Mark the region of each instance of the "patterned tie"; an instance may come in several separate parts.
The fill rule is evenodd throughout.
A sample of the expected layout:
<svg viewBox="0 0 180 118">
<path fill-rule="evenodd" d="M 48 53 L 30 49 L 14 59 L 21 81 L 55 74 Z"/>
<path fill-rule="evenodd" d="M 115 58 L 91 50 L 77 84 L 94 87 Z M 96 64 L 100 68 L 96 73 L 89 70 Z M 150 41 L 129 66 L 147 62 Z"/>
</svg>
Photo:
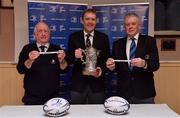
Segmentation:
<svg viewBox="0 0 180 118">
<path fill-rule="evenodd" d="M 86 37 L 87 37 L 86 40 L 86 47 L 91 47 L 91 43 L 89 38 L 91 35 L 92 34 L 87 34 Z"/>
<path fill-rule="evenodd" d="M 39 47 L 41 50 L 41 52 L 44 52 L 46 47 L 47 46 L 42 45 Z"/>
<path fill-rule="evenodd" d="M 130 53 L 129 58 L 130 60 L 134 58 L 135 56 L 136 50 L 136 46 L 135 39 L 133 38 L 131 38 L 132 41 L 130 47 Z M 133 67 L 134 66 L 129 65 L 129 68 L 132 72 Z"/>
</svg>

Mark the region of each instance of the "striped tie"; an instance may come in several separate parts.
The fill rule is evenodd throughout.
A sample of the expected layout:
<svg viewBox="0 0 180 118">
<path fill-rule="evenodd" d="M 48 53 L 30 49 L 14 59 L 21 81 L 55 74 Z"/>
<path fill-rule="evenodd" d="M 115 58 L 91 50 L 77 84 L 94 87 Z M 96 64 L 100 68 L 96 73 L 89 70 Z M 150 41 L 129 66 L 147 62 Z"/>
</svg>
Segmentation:
<svg viewBox="0 0 180 118">
<path fill-rule="evenodd" d="M 86 47 L 91 47 L 91 43 L 89 38 L 91 35 L 92 34 L 87 34 L 86 37 L 87 37 L 86 40 Z"/>
<path fill-rule="evenodd" d="M 130 47 L 130 53 L 129 58 L 130 60 L 134 58 L 135 56 L 136 50 L 136 46 L 135 39 L 133 38 L 131 38 L 132 41 Z M 132 72 L 133 67 L 134 66 L 129 65 L 129 68 Z"/>
</svg>

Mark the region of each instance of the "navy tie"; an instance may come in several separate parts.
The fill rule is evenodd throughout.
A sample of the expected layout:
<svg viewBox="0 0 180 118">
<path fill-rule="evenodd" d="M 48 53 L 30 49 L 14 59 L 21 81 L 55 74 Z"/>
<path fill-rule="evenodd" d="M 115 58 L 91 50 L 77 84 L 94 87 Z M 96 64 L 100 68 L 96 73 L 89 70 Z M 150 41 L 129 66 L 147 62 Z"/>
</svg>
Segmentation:
<svg viewBox="0 0 180 118">
<path fill-rule="evenodd" d="M 86 37 L 87 37 L 86 40 L 86 47 L 91 47 L 91 43 L 89 38 L 91 35 L 92 34 L 87 34 Z"/>
<path fill-rule="evenodd" d="M 132 41 L 130 47 L 130 51 L 129 58 L 130 60 L 134 58 L 135 56 L 136 50 L 136 46 L 135 39 L 133 38 L 131 38 Z M 131 71 L 133 69 L 134 68 L 130 65 L 129 67 Z"/>
</svg>

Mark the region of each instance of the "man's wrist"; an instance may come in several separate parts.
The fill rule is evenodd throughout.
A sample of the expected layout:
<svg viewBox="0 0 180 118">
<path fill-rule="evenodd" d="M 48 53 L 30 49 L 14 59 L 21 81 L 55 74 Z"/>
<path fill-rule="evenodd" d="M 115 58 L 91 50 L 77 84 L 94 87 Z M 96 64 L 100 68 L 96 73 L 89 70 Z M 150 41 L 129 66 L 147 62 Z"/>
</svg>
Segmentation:
<svg viewBox="0 0 180 118">
<path fill-rule="evenodd" d="M 30 69 L 31 68 L 32 64 L 34 61 L 35 60 L 27 59 L 24 63 L 26 67 L 26 68 Z"/>
</svg>

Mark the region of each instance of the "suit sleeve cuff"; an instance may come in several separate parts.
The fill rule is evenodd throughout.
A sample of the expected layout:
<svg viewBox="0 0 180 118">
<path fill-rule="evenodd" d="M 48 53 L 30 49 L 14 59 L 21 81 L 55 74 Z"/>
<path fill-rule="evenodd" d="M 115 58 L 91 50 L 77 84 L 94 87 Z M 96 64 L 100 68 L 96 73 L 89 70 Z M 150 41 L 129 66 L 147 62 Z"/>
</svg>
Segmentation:
<svg viewBox="0 0 180 118">
<path fill-rule="evenodd" d="M 146 60 L 143 68 L 143 69 L 147 69 L 147 63 Z"/>
</svg>

